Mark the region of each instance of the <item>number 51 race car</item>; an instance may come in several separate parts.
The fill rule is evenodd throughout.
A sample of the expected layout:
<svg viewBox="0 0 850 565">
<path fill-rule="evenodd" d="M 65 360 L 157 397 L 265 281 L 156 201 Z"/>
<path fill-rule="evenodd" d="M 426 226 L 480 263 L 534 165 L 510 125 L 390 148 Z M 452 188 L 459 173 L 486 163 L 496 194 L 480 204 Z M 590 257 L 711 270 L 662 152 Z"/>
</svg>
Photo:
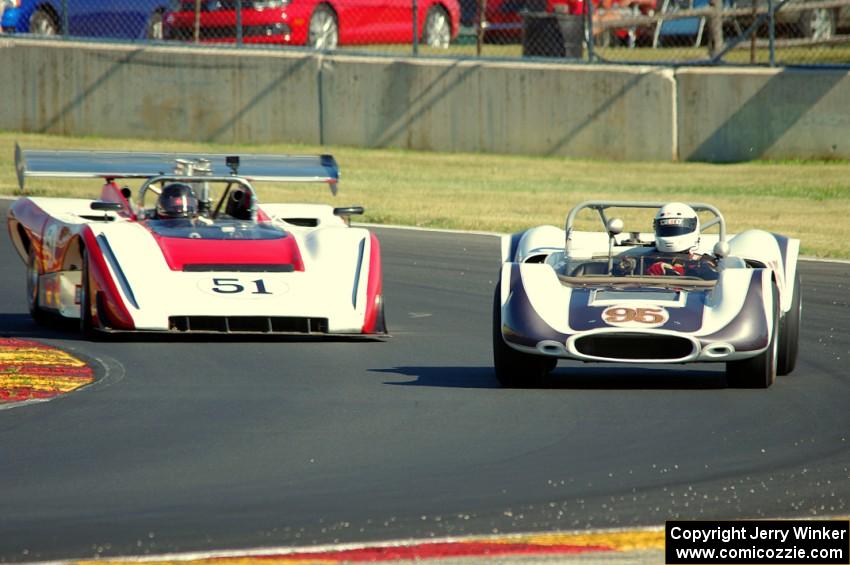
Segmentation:
<svg viewBox="0 0 850 565">
<path fill-rule="evenodd" d="M 335 192 L 340 173 L 333 156 L 234 155 L 22 150 L 16 146 L 16 166 L 21 193 L 27 177 L 96 178 L 103 181 L 99 200 L 23 196 L 13 203 L 8 213 L 8 230 L 15 247 L 27 265 L 27 299 L 32 317 L 42 322 L 61 317 L 78 318 L 82 330 L 135 331 L 385 336 L 380 249 L 377 238 L 364 229 L 349 227 L 349 216 L 364 213 L 361 207 L 334 208 L 316 204 L 259 204 L 253 182 L 324 182 Z M 138 178 L 142 183 L 136 194 L 117 181 Z"/>
<path fill-rule="evenodd" d="M 800 241 L 752 228 L 727 239 L 725 219 L 716 208 L 707 204 L 689 203 L 693 218 L 664 217 L 662 202 L 597 201 L 581 203 L 569 213 L 564 230 L 553 226 L 539 226 L 502 238 L 502 271 L 495 292 L 493 312 L 493 350 L 496 375 L 504 387 L 540 385 L 559 359 L 638 364 L 678 364 L 700 362 L 724 362 L 729 386 L 767 389 L 778 375 L 790 373 L 796 364 L 801 311 L 800 275 L 796 272 Z M 656 211 L 655 224 L 670 234 L 682 234 L 690 221 L 696 246 L 683 253 L 664 252 L 659 232 L 624 231 L 624 220 L 608 214 L 613 207 L 632 217 Z M 579 231 L 575 226 L 577 215 L 584 210 L 589 216 L 598 215 L 602 228 L 598 231 Z M 709 234 L 699 232 L 700 222 L 703 230 L 716 227 L 717 232 Z"/>
</svg>

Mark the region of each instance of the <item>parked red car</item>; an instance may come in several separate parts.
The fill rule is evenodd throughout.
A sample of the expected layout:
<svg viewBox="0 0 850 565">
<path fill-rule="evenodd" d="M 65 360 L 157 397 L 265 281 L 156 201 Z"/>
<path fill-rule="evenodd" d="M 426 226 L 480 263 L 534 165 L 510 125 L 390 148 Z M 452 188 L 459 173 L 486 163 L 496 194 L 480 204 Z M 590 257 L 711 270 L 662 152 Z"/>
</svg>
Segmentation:
<svg viewBox="0 0 850 565">
<path fill-rule="evenodd" d="M 321 49 L 334 49 L 339 45 L 413 43 L 413 13 L 411 0 L 242 0 L 242 41 L 246 43 L 298 45 Z M 177 0 L 172 4 L 177 7 L 165 14 L 163 31 L 166 39 L 192 40 L 196 38 L 202 42 L 236 42 L 236 0 Z M 447 47 L 459 30 L 460 7 L 457 0 L 418 0 L 417 5 L 417 28 L 421 44 L 436 47 Z"/>
<path fill-rule="evenodd" d="M 523 12 L 538 12 L 559 13 L 571 15 L 582 15 L 587 10 L 585 0 L 487 0 L 485 15 L 485 37 L 490 42 L 508 42 L 519 41 L 522 36 Z M 650 13 L 655 8 L 656 0 L 592 0 L 593 4 L 594 25 L 602 20 L 619 19 Z M 636 30 L 607 28 L 604 32 L 601 27 L 594 27 L 594 39 L 597 44 L 608 45 L 613 39 L 625 43 L 633 42 Z M 475 0 L 464 0 L 464 25 L 474 25 L 475 9 Z"/>
</svg>

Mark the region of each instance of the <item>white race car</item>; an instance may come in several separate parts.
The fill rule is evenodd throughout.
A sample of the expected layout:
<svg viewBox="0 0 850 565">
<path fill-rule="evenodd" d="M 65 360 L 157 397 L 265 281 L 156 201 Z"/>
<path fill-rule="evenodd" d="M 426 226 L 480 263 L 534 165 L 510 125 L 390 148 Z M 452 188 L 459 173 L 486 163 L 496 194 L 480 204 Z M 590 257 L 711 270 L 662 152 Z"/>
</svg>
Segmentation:
<svg viewBox="0 0 850 565">
<path fill-rule="evenodd" d="M 27 293 L 29 309 L 36 321 L 48 321 L 58 316 L 79 319 L 82 330 L 340 335 L 385 335 L 380 248 L 377 238 L 365 229 L 350 227 L 348 217 L 364 212 L 360 207 L 335 208 L 314 204 L 258 204 L 253 182 L 323 182 L 335 192 L 340 173 L 332 156 L 222 155 L 16 150 L 16 165 L 22 194 L 27 177 L 95 178 L 104 180 L 99 200 L 23 196 L 13 203 L 8 214 L 9 235 L 27 266 Z M 142 179 L 136 196 L 117 183 L 123 179 Z"/>
<path fill-rule="evenodd" d="M 493 314 L 493 343 L 495 372 L 503 386 L 540 386 L 559 359 L 638 364 L 674 364 L 704 362 L 724 362 L 729 386 L 767 389 L 778 375 L 790 373 L 796 364 L 801 311 L 800 277 L 797 268 L 800 241 L 753 228 L 728 238 L 724 218 L 714 206 L 698 203 L 688 204 L 702 219 L 702 229 L 717 228 L 700 235 L 698 248 L 682 256 L 657 251 L 654 232 L 625 231 L 623 219 L 611 216 L 610 209 L 621 209 L 624 214 L 640 214 L 639 209 L 660 210 L 664 202 L 594 201 L 581 203 L 568 214 L 565 229 L 545 225 L 502 237 L 502 272 L 495 292 Z M 600 231 L 581 231 L 574 228 L 578 212 L 599 214 Z"/>
</svg>

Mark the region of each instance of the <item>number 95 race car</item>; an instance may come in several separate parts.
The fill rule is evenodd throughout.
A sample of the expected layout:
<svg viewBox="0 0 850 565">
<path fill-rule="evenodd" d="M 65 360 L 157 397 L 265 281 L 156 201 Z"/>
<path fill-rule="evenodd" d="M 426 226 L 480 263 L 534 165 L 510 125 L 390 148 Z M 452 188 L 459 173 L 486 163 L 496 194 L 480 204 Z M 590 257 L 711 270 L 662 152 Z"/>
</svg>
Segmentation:
<svg viewBox="0 0 850 565">
<path fill-rule="evenodd" d="M 334 208 L 317 204 L 259 204 L 253 182 L 323 182 L 335 193 L 340 171 L 332 156 L 235 155 L 22 150 L 16 146 L 16 165 L 21 193 L 27 177 L 95 178 L 104 180 L 98 200 L 22 196 L 10 206 L 7 227 L 15 248 L 27 265 L 27 306 L 37 322 L 48 322 L 59 317 L 79 319 L 82 330 L 320 335 L 386 336 L 382 290 L 380 246 L 376 237 L 365 229 L 349 227 L 349 216 L 364 213 L 361 207 Z M 138 178 L 142 183 L 135 195 L 116 181 Z"/>
<path fill-rule="evenodd" d="M 724 217 L 709 204 L 614 201 L 590 201 L 577 205 L 567 216 L 565 229 L 545 225 L 502 237 L 502 269 L 495 293 L 493 311 L 493 351 L 496 376 L 504 387 L 540 386 L 560 359 L 635 364 L 680 364 L 702 362 L 724 363 L 729 386 L 767 389 L 778 375 L 790 373 L 796 365 L 801 311 L 801 285 L 797 265 L 800 241 L 754 228 L 728 237 Z M 623 219 L 610 215 L 613 208 L 630 217 L 654 212 L 654 232 L 626 231 Z M 599 217 L 600 231 L 576 230 L 576 217 L 581 212 Z"/>
</svg>

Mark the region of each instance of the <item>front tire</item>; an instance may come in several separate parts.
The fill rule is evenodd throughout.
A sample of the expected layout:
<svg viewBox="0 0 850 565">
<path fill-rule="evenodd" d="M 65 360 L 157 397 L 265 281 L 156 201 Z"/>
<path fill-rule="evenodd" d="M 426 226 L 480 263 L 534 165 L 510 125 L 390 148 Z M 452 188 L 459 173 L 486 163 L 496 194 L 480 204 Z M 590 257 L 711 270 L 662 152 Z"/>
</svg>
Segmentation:
<svg viewBox="0 0 850 565">
<path fill-rule="evenodd" d="M 31 247 L 29 251 L 27 265 L 27 301 L 29 313 L 35 322 L 40 325 L 47 325 L 50 319 L 50 314 L 41 308 L 39 304 L 40 286 L 40 271 L 35 250 Z"/>
<path fill-rule="evenodd" d="M 88 253 L 84 247 L 82 253 L 82 273 L 81 282 L 80 311 L 80 329 L 83 334 L 88 336 L 92 335 L 94 328 L 94 319 L 92 313 L 92 300 L 90 280 L 90 271 Z"/>
<path fill-rule="evenodd" d="M 781 318 L 779 326 L 779 351 L 777 371 L 777 375 L 786 375 L 792 372 L 796 365 L 799 348 L 799 334 L 801 322 L 802 303 L 801 290 L 801 278 L 799 272 L 796 272 L 792 290 L 793 298 L 791 307 L 787 313 Z"/>
<path fill-rule="evenodd" d="M 422 37 L 422 43 L 429 47 L 445 49 L 448 48 L 451 40 L 451 25 L 447 12 L 440 6 L 433 6 L 429 10 L 426 16 Z"/>
<path fill-rule="evenodd" d="M 492 327 L 492 336 L 494 367 L 496 376 L 501 385 L 506 388 L 533 387 L 539 387 L 546 384 L 548 374 L 557 364 L 557 359 L 533 355 L 518 351 L 507 345 L 503 338 L 501 328 L 501 282 L 496 287 L 493 306 Z"/>
<path fill-rule="evenodd" d="M 338 46 L 339 36 L 339 28 L 336 15 L 330 7 L 324 4 L 317 6 L 311 17 L 309 24 L 307 45 L 312 48 L 318 50 L 334 50 Z"/>
<path fill-rule="evenodd" d="M 773 289 L 773 329 L 768 347 L 760 354 L 754 357 L 738 361 L 726 362 L 727 385 L 736 388 L 768 389 L 776 380 L 779 351 L 779 318 L 778 293 L 774 284 Z"/>
</svg>

